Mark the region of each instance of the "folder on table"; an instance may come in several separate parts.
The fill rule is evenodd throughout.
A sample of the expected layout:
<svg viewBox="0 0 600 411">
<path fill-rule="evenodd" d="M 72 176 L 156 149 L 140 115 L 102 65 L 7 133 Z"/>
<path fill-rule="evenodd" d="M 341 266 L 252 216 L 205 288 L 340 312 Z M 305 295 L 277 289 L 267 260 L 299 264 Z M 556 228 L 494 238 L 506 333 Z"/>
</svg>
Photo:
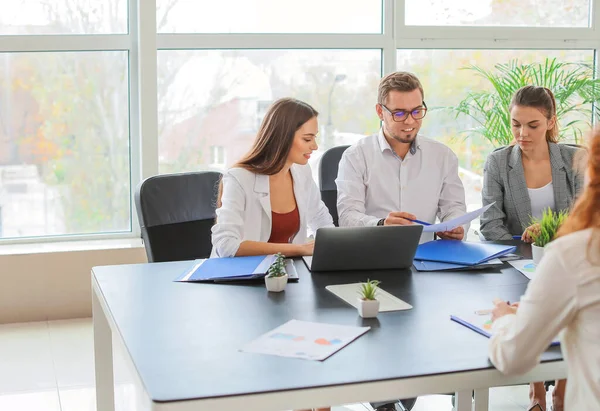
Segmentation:
<svg viewBox="0 0 600 411">
<path fill-rule="evenodd" d="M 188 282 L 202 282 L 233 281 L 250 280 L 263 278 L 267 273 L 270 266 L 275 260 L 275 255 L 263 255 L 259 256 L 229 257 L 219 258 L 199 259 L 194 261 L 189 269 L 173 281 Z"/>
<path fill-rule="evenodd" d="M 456 240 L 434 240 L 418 246 L 414 259 L 471 266 L 483 263 L 490 260 L 516 251 L 516 246 L 468 242 Z"/>
<path fill-rule="evenodd" d="M 456 322 L 488 338 L 490 338 L 492 334 L 491 333 L 492 323 L 490 315 L 480 315 L 474 314 L 470 316 L 458 316 L 452 315 L 450 316 L 451 320 Z M 560 340 L 555 340 L 549 345 L 552 346 L 560 345 Z"/>
<path fill-rule="evenodd" d="M 440 262 L 434 261 L 418 260 L 414 260 L 413 264 L 416 270 L 425 272 L 430 271 L 457 271 L 476 270 L 494 268 L 503 266 L 505 264 L 499 259 L 495 258 L 479 264 L 475 265 L 470 265 L 447 263 Z"/>
</svg>

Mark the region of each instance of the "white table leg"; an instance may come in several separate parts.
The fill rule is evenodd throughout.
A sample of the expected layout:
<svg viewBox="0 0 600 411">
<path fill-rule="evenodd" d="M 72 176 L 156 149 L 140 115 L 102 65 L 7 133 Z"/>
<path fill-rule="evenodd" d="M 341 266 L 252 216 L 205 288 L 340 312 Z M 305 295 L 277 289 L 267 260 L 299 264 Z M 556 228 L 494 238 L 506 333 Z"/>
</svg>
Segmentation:
<svg viewBox="0 0 600 411">
<path fill-rule="evenodd" d="M 489 401 L 489 388 L 484 388 L 482 389 L 478 389 L 474 391 L 474 411 L 488 411 Z"/>
<path fill-rule="evenodd" d="M 92 296 L 93 323 L 94 339 L 95 375 L 96 393 L 96 399 L 97 411 L 115 411 L 114 390 L 113 357 L 112 344 L 112 333 L 108 321 L 96 294 L 96 290 L 92 289 Z"/>
<path fill-rule="evenodd" d="M 461 391 L 455 393 L 455 411 L 472 411 L 472 390 L 467 391 Z"/>
</svg>

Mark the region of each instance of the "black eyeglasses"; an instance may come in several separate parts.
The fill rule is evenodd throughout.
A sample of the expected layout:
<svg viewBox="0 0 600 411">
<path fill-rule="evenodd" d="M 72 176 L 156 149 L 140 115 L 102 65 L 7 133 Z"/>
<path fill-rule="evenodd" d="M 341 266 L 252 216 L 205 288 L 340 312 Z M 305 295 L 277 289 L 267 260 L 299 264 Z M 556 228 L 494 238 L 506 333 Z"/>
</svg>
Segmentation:
<svg viewBox="0 0 600 411">
<path fill-rule="evenodd" d="M 398 122 L 403 122 L 408 118 L 409 114 L 413 119 L 418 120 L 424 118 L 427 112 L 427 106 L 423 100 L 423 105 L 419 107 L 415 108 L 411 110 L 400 110 L 392 111 L 382 104 L 381 105 L 386 111 L 392 115 L 393 121 Z"/>
</svg>

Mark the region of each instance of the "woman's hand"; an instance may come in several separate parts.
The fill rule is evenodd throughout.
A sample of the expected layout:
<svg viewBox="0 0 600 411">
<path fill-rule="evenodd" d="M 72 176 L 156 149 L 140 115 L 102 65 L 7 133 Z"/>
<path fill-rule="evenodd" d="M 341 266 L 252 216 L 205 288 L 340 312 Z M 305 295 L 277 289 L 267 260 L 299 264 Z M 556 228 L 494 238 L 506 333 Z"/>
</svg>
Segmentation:
<svg viewBox="0 0 600 411">
<path fill-rule="evenodd" d="M 522 235 L 522 241 L 527 243 L 531 243 L 534 241 L 532 237 L 532 234 L 539 234 L 540 230 L 540 225 L 536 223 L 526 228 L 523 234 Z"/>
<path fill-rule="evenodd" d="M 314 247 L 314 241 L 303 244 L 301 244 L 297 245 L 297 256 L 311 256 L 313 255 Z"/>
<path fill-rule="evenodd" d="M 495 299 L 493 303 L 494 303 L 495 307 L 492 311 L 492 322 L 506 315 L 513 314 L 517 313 L 518 303 L 515 303 L 511 305 L 505 301 L 500 299 Z"/>
</svg>

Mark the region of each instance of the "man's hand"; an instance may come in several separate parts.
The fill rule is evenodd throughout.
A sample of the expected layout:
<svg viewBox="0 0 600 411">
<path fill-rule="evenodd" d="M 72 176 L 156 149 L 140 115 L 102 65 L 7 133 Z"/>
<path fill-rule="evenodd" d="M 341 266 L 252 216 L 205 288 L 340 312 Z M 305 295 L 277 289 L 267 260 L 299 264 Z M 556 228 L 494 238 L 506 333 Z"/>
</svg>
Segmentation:
<svg viewBox="0 0 600 411">
<path fill-rule="evenodd" d="M 409 220 L 415 220 L 416 216 L 412 214 L 404 212 L 390 212 L 384 222 L 384 226 L 393 225 L 411 225 L 415 223 Z"/>
<path fill-rule="evenodd" d="M 442 232 L 437 232 L 436 235 L 442 239 L 462 240 L 464 237 L 464 227 L 460 226 L 450 231 Z"/>
</svg>

